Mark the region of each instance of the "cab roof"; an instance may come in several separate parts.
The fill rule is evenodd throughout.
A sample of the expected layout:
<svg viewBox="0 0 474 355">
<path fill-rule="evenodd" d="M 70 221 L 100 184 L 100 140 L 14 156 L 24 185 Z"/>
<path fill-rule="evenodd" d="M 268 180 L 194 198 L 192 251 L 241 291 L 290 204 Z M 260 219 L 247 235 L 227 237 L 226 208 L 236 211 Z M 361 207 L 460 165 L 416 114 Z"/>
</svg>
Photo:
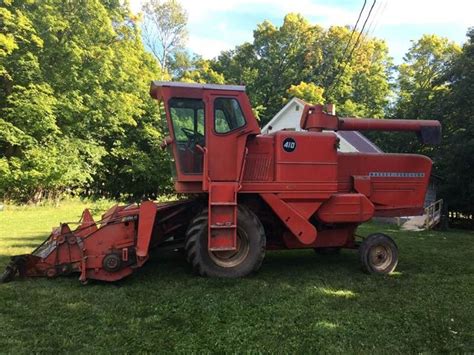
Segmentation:
<svg viewBox="0 0 474 355">
<path fill-rule="evenodd" d="M 152 81 L 151 85 L 151 89 L 162 87 L 176 87 L 183 88 L 198 89 L 221 90 L 236 91 L 240 91 L 245 92 L 245 86 L 237 85 L 231 85 L 209 84 L 190 83 L 180 82 L 176 82 L 156 81 Z"/>
</svg>

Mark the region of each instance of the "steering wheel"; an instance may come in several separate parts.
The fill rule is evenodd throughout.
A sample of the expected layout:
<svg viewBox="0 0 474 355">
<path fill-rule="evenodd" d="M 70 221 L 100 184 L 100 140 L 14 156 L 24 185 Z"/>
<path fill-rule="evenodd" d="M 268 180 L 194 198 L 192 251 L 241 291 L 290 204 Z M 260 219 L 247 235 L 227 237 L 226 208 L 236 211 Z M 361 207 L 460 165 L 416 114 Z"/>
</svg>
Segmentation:
<svg viewBox="0 0 474 355">
<path fill-rule="evenodd" d="M 189 141 L 188 146 L 193 148 L 195 144 L 199 144 L 201 145 L 204 143 L 205 139 L 204 135 L 198 132 L 194 132 L 193 130 L 188 128 L 183 127 L 182 126 L 181 131 L 185 134 Z"/>
</svg>

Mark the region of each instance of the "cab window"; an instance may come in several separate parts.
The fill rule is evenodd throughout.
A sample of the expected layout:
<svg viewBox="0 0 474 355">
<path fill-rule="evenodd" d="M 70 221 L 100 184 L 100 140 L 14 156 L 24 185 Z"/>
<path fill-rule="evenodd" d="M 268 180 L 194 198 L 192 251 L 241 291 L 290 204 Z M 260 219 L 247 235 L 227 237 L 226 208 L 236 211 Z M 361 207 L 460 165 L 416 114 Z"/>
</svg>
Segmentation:
<svg viewBox="0 0 474 355">
<path fill-rule="evenodd" d="M 176 142 L 183 142 L 204 145 L 204 104 L 202 100 L 190 99 L 171 99 L 169 105 L 170 107 L 171 117 Z"/>
<path fill-rule="evenodd" d="M 217 98 L 214 102 L 214 128 L 216 133 L 223 134 L 227 133 L 231 131 L 245 126 L 246 122 L 238 101 L 234 98 Z"/>
<path fill-rule="evenodd" d="M 169 101 L 169 106 L 170 116 L 172 123 L 177 155 L 176 157 L 179 164 L 180 171 L 185 174 L 201 174 L 203 170 L 203 156 L 202 149 L 205 145 L 204 102 L 198 99 L 178 98 L 174 98 Z"/>
</svg>

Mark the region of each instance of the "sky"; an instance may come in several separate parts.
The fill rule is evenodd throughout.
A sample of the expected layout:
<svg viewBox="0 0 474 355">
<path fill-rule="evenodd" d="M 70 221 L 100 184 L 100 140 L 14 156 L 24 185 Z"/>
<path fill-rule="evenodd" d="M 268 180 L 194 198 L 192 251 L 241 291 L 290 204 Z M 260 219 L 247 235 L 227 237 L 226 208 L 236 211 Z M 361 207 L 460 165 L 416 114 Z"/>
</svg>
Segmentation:
<svg viewBox="0 0 474 355">
<path fill-rule="evenodd" d="M 285 14 L 292 12 L 300 13 L 312 23 L 327 27 L 334 25 L 355 25 L 359 12 L 365 0 L 200 0 L 179 0 L 188 13 L 188 39 L 187 46 L 191 51 L 209 59 L 215 57 L 223 50 L 230 49 L 247 41 L 252 41 L 253 31 L 259 23 L 268 20 L 278 26 L 282 24 Z M 440 35 L 461 44 L 465 41 L 465 35 L 469 27 L 474 25 L 474 0 L 377 0 L 366 26 L 369 35 L 386 40 L 395 64 L 401 63 L 404 55 L 411 45 L 411 41 L 419 38 L 427 33 Z M 129 0 L 133 11 L 139 13 L 143 0 Z M 367 0 L 362 19 L 366 16 L 374 0 Z"/>
</svg>

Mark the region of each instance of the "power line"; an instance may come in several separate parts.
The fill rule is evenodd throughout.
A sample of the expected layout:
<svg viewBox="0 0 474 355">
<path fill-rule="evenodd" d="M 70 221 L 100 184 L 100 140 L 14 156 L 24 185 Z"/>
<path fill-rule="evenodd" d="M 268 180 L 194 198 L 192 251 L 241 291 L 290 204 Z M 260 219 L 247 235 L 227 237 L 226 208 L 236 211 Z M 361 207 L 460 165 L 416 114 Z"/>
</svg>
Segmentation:
<svg viewBox="0 0 474 355">
<path fill-rule="evenodd" d="M 343 51 L 343 62 L 347 50 L 351 42 L 356 29 L 360 20 L 362 14 L 365 8 L 367 1 L 368 0 L 364 0 L 363 6 L 362 7 L 360 11 L 355 25 L 352 31 L 349 39 L 344 50 Z"/>
<path fill-rule="evenodd" d="M 379 19 L 376 22 L 373 28 L 371 33 L 369 33 L 369 36 L 373 36 L 371 35 L 376 32 L 376 30 L 378 27 L 380 23 L 380 19 L 382 18 L 385 11 L 387 7 L 388 1 L 385 1 L 384 0 L 382 9 L 379 15 Z"/>
<path fill-rule="evenodd" d="M 361 31 L 360 31 L 355 44 L 350 52 L 348 61 L 346 61 L 346 67 L 348 63 L 352 58 L 352 56 L 354 52 L 357 47 L 361 37 L 363 33 L 368 20 L 370 18 L 371 14 L 372 11 L 377 1 L 378 0 L 373 0 L 373 3 L 366 18 L 362 27 Z"/>
<path fill-rule="evenodd" d="M 375 21 L 377 18 L 384 2 L 383 0 L 380 3 L 379 1 L 375 7 L 374 15 L 372 16 L 371 21 L 370 21 L 366 31 L 366 39 L 369 34 L 372 29 L 372 27 L 376 21 Z"/>
<path fill-rule="evenodd" d="M 358 25 L 361 17 L 366 5 L 367 1 L 368 0 L 364 0 L 363 6 L 359 12 L 357 20 L 354 27 L 353 28 L 349 39 L 347 42 L 345 47 L 343 51 L 342 60 L 341 62 L 344 62 L 347 50 L 348 49 Z M 329 87 L 333 82 L 334 78 L 333 77 L 329 83 L 328 81 Z M 334 59 L 335 55 L 333 54 L 331 58 L 331 60 Z M 326 72 L 328 68 L 329 69 L 328 67 L 326 70 Z M 337 41 L 336 44 L 338 44 Z"/>
<path fill-rule="evenodd" d="M 365 33 L 362 38 L 359 48 L 363 46 L 365 42 L 370 39 L 373 33 L 378 25 L 380 20 L 379 16 L 381 16 L 385 10 L 387 3 L 386 1 L 382 0 L 382 1 L 377 3 L 375 7 L 375 11 L 373 16 Z"/>
<path fill-rule="evenodd" d="M 354 52 L 358 45 L 368 20 L 370 17 L 373 9 L 377 1 L 378 0 L 373 0 L 373 2 L 368 14 L 360 31 L 356 40 L 356 41 L 349 54 L 348 59 L 344 64 L 343 68 L 338 74 L 335 81 L 329 88 L 327 96 L 331 93 L 333 88 L 336 87 L 339 82 L 342 73 L 344 73 L 346 68 L 348 64 L 351 60 Z"/>
</svg>

